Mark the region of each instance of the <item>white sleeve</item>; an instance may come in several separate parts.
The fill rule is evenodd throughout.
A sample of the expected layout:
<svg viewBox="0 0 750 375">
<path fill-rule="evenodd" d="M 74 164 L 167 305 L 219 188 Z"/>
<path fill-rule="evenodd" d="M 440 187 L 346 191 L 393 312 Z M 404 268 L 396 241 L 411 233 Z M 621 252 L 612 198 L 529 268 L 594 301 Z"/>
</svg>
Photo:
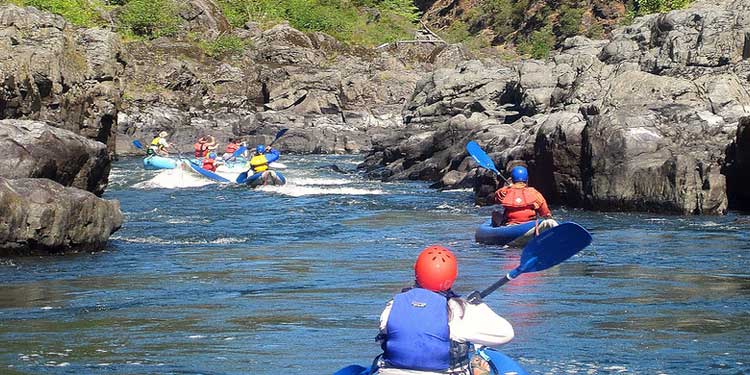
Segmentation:
<svg viewBox="0 0 750 375">
<path fill-rule="evenodd" d="M 380 331 L 383 333 L 387 333 L 386 330 L 387 323 L 390 312 L 392 308 L 393 303 L 393 299 L 386 304 L 386 306 L 381 314 L 380 319 Z"/>
<path fill-rule="evenodd" d="M 449 302 L 449 307 L 452 313 L 452 318 L 449 323 L 451 340 L 462 342 L 470 342 L 476 345 L 493 346 L 497 346 L 509 342 L 514 336 L 513 328 L 509 322 L 492 311 L 484 302 L 477 305 L 466 303 L 464 304 L 463 315 L 461 313 L 462 309 L 460 304 L 452 298 Z"/>
</svg>

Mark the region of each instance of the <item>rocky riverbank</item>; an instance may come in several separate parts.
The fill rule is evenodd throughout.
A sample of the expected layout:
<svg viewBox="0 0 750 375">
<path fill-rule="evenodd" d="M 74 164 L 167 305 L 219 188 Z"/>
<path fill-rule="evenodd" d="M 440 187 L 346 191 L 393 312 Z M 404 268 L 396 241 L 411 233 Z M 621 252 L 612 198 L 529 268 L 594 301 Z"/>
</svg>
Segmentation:
<svg viewBox="0 0 750 375">
<path fill-rule="evenodd" d="M 477 140 L 501 167 L 523 163 L 529 166 L 532 184 L 541 190 L 551 202 L 600 210 L 639 210 L 688 214 L 724 214 L 732 201 L 733 208 L 748 209 L 746 194 L 740 193 L 747 142 L 746 129 L 750 107 L 750 38 L 750 6 L 746 1 L 698 2 L 689 9 L 635 19 L 633 25 L 616 30 L 609 41 L 595 41 L 582 37 L 567 39 L 561 52 L 547 61 L 530 60 L 508 63 L 493 61 L 467 61 L 454 68 L 438 69 L 421 80 L 404 108 L 404 132 L 375 144 L 362 167 L 372 177 L 388 179 L 418 179 L 436 181 L 438 187 L 474 186 L 477 203 L 484 204 L 497 181 L 470 162 L 464 147 L 468 140 Z"/>
<path fill-rule="evenodd" d="M 31 8 L 0 6 L 0 119 L 25 119 L 1 125 L 13 157 L 0 164 L 0 176 L 9 179 L 4 197 L 31 213 L 11 181 L 33 178 L 50 179 L 70 188 L 59 188 L 40 183 L 37 195 L 56 203 L 55 213 L 99 229 L 81 237 L 76 226 L 53 225 L 50 230 L 69 234 L 49 237 L 41 228 L 24 239 L 7 235 L 0 241 L 6 249 L 29 251 L 36 245 L 48 252 L 95 248 L 123 222 L 112 202 L 87 203 L 89 219 L 77 218 L 72 201 L 90 201 L 69 189 L 81 188 L 100 196 L 106 187 L 111 156 L 142 153 L 130 144 L 135 138 L 145 142 L 164 129 L 184 153 L 197 137 L 211 133 L 221 142 L 236 136 L 252 144 L 268 142 L 281 127 L 291 129 L 277 144 L 286 153 L 366 153 L 361 169 L 371 178 L 428 180 L 439 188 L 474 187 L 477 204 L 485 204 L 498 180 L 475 165 L 463 149 L 469 140 L 478 140 L 502 169 L 522 162 L 529 167 L 532 183 L 553 203 L 599 210 L 640 210 L 689 214 L 722 214 L 728 209 L 750 209 L 750 197 L 746 193 L 750 99 L 750 12 L 747 2 L 738 0 L 698 1 L 689 9 L 637 18 L 632 25 L 615 30 L 609 40 L 591 40 L 581 36 L 567 39 L 560 50 L 547 60 L 506 61 L 498 58 L 477 59 L 463 47 L 436 42 L 391 44 L 372 49 L 348 46 L 323 33 L 303 33 L 283 23 L 264 30 L 252 22 L 234 29 L 211 0 L 190 0 L 181 15 L 183 30 L 174 37 L 122 42 L 119 35 L 102 28 L 75 28 L 60 17 Z M 242 47 L 221 54 L 207 48 L 204 37 L 219 42 L 225 36 Z M 57 238 L 48 244 L 33 236 Z"/>
<path fill-rule="evenodd" d="M 0 143 L 5 151 L 0 170 L 0 255 L 44 254 L 102 249 L 110 235 L 122 225 L 123 217 L 117 202 L 99 198 L 106 188 L 115 142 L 115 123 L 121 96 L 119 79 L 124 66 L 119 36 L 103 29 L 75 29 L 60 17 L 32 8 L 1 6 L 0 11 L 0 132 Z"/>
</svg>

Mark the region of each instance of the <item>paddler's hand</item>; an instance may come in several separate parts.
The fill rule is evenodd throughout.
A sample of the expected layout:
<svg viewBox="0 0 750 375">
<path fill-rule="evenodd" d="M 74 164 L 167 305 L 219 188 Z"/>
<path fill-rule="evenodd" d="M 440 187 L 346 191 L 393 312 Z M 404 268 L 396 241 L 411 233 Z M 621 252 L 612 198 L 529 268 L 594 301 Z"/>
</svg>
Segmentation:
<svg viewBox="0 0 750 375">
<path fill-rule="evenodd" d="M 468 295 L 466 299 L 468 303 L 476 305 L 483 303 L 483 301 L 480 292 L 476 291 L 473 291 Z"/>
</svg>

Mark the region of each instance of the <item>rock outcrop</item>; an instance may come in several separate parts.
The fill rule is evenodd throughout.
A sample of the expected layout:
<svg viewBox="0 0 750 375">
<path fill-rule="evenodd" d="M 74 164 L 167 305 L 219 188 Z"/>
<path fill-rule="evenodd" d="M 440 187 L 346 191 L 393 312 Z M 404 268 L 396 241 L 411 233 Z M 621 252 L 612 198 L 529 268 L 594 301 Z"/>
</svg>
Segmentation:
<svg viewBox="0 0 750 375">
<path fill-rule="evenodd" d="M 475 186 L 476 202 L 485 204 L 496 180 L 474 168 L 463 148 L 468 140 L 477 140 L 501 167 L 524 163 L 530 168 L 531 182 L 545 194 L 551 202 L 603 210 L 641 210 L 690 214 L 720 214 L 726 212 L 732 194 L 737 194 L 736 183 L 728 186 L 726 157 L 730 144 L 735 144 L 733 172 L 743 163 L 743 126 L 737 131 L 739 119 L 750 113 L 750 84 L 748 77 L 750 6 L 743 0 L 698 3 L 689 9 L 639 18 L 633 25 L 614 31 L 612 41 L 592 41 L 580 36 L 566 40 L 561 51 L 547 61 L 523 61 L 511 64 L 486 60 L 466 62 L 453 69 L 438 69 L 419 82 L 404 111 L 404 136 L 380 139 L 361 167 L 375 177 L 390 179 L 407 178 L 437 181 L 436 187 Z M 734 182 L 743 172 L 734 172 Z"/>
<path fill-rule="evenodd" d="M 104 247 L 110 235 L 122 225 L 123 219 L 118 202 L 103 200 L 91 193 L 76 188 L 66 187 L 51 180 L 22 178 L 11 180 L 0 177 L 0 224 L 0 256 L 55 253 L 98 250 Z"/>
<path fill-rule="evenodd" d="M 61 17 L 30 7 L 21 8 L 13 5 L 0 6 L 0 119 L 23 119 L 42 120 L 106 144 L 114 152 L 116 121 L 121 92 L 119 80 L 125 65 L 122 58 L 122 48 L 118 34 L 102 29 L 76 30 Z"/>
<path fill-rule="evenodd" d="M 11 179 L 28 178 L 46 178 L 57 182 L 65 186 L 70 186 L 89 191 L 101 197 L 107 185 L 111 162 L 105 145 L 63 129 L 52 127 L 40 122 L 25 120 L 0 120 L 0 148 L 6 152 L 0 163 L 0 177 Z"/>
</svg>

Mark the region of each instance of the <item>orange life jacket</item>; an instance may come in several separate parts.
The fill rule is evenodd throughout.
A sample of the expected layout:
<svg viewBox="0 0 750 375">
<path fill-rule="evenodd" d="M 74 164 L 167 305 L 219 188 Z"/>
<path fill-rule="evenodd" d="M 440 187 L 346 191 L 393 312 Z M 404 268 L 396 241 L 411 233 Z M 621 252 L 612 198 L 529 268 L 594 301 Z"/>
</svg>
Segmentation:
<svg viewBox="0 0 750 375">
<path fill-rule="evenodd" d="M 227 145 L 225 151 L 227 153 L 233 154 L 234 152 L 240 148 L 241 147 L 237 144 L 235 143 L 231 143 Z"/>
<path fill-rule="evenodd" d="M 215 162 L 214 159 L 207 157 L 206 156 L 203 160 L 202 168 L 209 171 L 215 172 L 216 168 Z"/>
<path fill-rule="evenodd" d="M 512 224 L 528 222 L 536 218 L 536 211 L 539 207 L 538 198 L 539 193 L 534 188 L 522 187 L 522 188 L 510 186 L 505 188 L 505 195 L 500 203 L 505 209 L 506 224 Z"/>
<path fill-rule="evenodd" d="M 194 144 L 194 156 L 197 158 L 203 157 L 208 149 L 208 147 L 205 142 L 206 141 L 199 141 Z"/>
</svg>

